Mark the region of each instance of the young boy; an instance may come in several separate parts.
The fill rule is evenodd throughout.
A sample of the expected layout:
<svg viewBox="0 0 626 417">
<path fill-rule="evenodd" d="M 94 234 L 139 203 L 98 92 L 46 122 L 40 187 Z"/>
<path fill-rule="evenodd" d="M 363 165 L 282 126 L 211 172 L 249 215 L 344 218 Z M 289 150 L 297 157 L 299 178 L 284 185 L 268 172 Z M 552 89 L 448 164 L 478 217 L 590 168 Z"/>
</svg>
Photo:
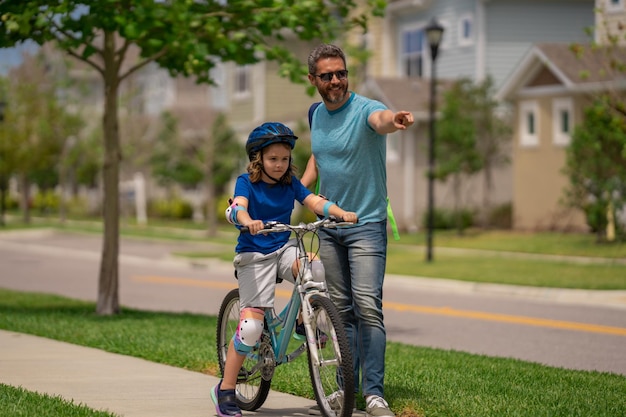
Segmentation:
<svg viewBox="0 0 626 417">
<path fill-rule="evenodd" d="M 336 205 L 312 193 L 296 178 L 291 153 L 297 138 L 287 126 L 276 122 L 269 122 L 257 127 L 250 134 L 246 144 L 246 150 L 250 161 L 246 172 L 237 178 L 232 205 L 225 211 L 228 221 L 238 226 L 246 226 L 250 233 L 239 233 L 234 264 L 238 279 L 241 309 L 239 327 L 228 348 L 223 378 L 210 392 L 219 417 L 241 417 L 241 411 L 236 403 L 235 388 L 237 376 L 247 353 L 253 349 L 260 337 L 263 329 L 264 310 L 273 307 L 276 277 L 294 282 L 298 271 L 298 266 L 295 242 L 289 240 L 290 233 L 256 234 L 263 228 L 265 223 L 274 220 L 289 224 L 295 200 L 317 214 L 327 216 L 332 215 L 349 222 L 357 222 L 357 215 L 353 212 L 347 212 Z"/>
</svg>

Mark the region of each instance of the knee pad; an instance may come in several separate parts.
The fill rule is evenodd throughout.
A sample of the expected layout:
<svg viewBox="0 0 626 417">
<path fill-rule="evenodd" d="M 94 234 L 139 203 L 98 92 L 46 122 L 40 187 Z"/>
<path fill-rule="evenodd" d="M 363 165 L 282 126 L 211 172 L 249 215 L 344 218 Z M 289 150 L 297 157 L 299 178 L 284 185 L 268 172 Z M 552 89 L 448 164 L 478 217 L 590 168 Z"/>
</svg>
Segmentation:
<svg viewBox="0 0 626 417">
<path fill-rule="evenodd" d="M 257 308 L 250 308 L 248 307 L 243 309 L 240 314 L 240 322 L 236 333 L 234 336 L 234 346 L 236 351 L 241 354 L 245 354 L 251 351 L 258 341 L 259 340 L 263 330 L 263 326 L 264 310 Z"/>
</svg>

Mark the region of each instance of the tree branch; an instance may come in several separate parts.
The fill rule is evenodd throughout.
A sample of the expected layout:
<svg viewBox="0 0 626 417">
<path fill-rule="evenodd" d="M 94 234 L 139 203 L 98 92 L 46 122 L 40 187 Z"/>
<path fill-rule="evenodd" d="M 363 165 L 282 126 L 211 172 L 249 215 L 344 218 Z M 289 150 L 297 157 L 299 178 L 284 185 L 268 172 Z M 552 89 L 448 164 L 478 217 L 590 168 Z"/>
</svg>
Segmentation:
<svg viewBox="0 0 626 417">
<path fill-rule="evenodd" d="M 104 69 L 101 67 L 95 62 L 89 59 L 83 57 L 83 56 L 71 49 L 67 49 L 66 51 L 69 55 L 78 59 L 79 60 L 84 62 L 92 67 L 97 71 L 104 77 Z"/>
<path fill-rule="evenodd" d="M 78 38 L 66 31 L 61 27 L 51 18 L 50 22 L 52 26 L 55 30 L 52 32 L 55 37 L 57 42 L 61 44 L 62 43 L 71 40 L 77 43 L 85 43 Z M 72 48 L 68 47 L 66 50 L 70 56 L 74 57 L 86 63 L 92 67 L 100 73 L 103 74 L 104 69 L 96 63 L 96 62 L 84 57 Z M 102 56 L 102 49 L 96 47 L 90 43 L 90 46 L 95 50 L 98 55 Z"/>
<path fill-rule="evenodd" d="M 133 73 L 142 68 L 151 62 L 155 61 L 159 58 L 167 54 L 169 48 L 165 47 L 163 49 L 139 62 L 135 65 L 128 69 L 125 73 L 121 74 L 119 80 L 121 81 Z"/>
</svg>

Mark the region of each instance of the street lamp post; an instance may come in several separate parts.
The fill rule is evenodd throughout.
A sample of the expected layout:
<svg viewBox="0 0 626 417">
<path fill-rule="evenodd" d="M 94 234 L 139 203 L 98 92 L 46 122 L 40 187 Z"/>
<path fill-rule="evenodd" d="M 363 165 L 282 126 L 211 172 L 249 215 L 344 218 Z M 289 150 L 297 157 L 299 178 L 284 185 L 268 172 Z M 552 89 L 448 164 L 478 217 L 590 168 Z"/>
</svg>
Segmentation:
<svg viewBox="0 0 626 417">
<path fill-rule="evenodd" d="M 433 240 L 434 218 L 434 186 L 435 164 L 435 120 L 436 98 L 436 74 L 435 67 L 438 50 L 442 37 L 444 29 L 433 17 L 425 29 L 428 43 L 430 47 L 431 59 L 430 102 L 429 127 L 429 152 L 428 181 L 428 207 L 427 230 L 427 248 L 426 261 L 431 262 L 433 258 Z"/>
</svg>

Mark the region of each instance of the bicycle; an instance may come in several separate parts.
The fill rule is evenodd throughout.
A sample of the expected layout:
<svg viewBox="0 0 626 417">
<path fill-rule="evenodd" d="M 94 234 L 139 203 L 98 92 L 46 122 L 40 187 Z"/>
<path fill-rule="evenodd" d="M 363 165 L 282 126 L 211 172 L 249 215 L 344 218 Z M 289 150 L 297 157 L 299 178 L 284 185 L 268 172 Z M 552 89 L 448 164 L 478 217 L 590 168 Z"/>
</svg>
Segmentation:
<svg viewBox="0 0 626 417">
<path fill-rule="evenodd" d="M 269 394 L 272 378 L 276 367 L 292 361 L 307 351 L 309 372 L 315 397 L 321 413 L 324 417 L 351 417 L 354 404 L 354 381 L 352 359 L 349 343 L 339 313 L 329 297 L 325 281 L 314 280 L 312 268 L 305 246 L 304 238 L 307 234 L 312 233 L 311 247 L 318 236 L 318 230 L 323 227 L 335 227 L 353 224 L 337 220 L 333 216 L 312 222 L 293 225 L 277 222 L 268 222 L 260 233 L 293 232 L 296 237 L 300 267 L 290 300 L 278 315 L 275 309 L 266 309 L 262 336 L 253 351 L 248 354 L 238 375 L 236 390 L 236 402 L 242 410 L 253 411 L 261 407 Z M 217 348 L 220 370 L 223 376 L 226 356 L 229 344 L 238 327 L 240 314 L 239 289 L 233 289 L 225 296 L 219 311 L 217 329 Z M 300 311 L 306 334 L 306 341 L 289 353 L 289 346 Z"/>
</svg>

